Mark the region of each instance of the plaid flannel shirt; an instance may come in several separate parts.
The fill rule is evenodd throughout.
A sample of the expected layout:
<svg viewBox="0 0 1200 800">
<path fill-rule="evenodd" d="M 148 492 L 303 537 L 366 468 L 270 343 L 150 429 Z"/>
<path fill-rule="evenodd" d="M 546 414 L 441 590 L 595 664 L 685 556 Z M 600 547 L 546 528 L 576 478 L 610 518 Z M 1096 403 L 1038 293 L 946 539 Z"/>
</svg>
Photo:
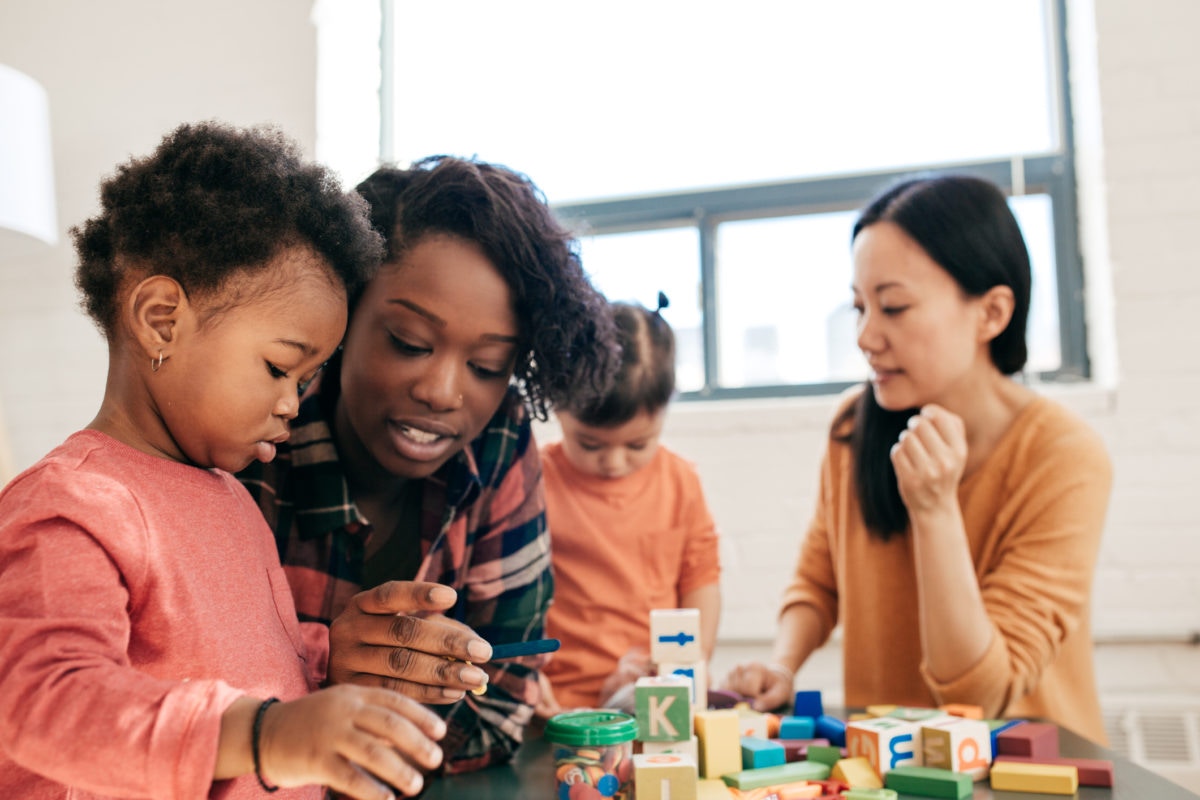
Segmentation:
<svg viewBox="0 0 1200 800">
<path fill-rule="evenodd" d="M 422 484 L 420 530 L 422 561 L 415 579 L 446 584 L 459 592 L 459 602 L 447 615 L 468 625 L 491 644 L 541 638 L 553 588 L 540 459 L 527 412 L 516 390 L 512 389 L 481 435 Z M 288 444 L 280 445 L 276 459 L 268 464 L 256 463 L 238 475 L 258 504 L 273 530 L 301 621 L 331 622 L 362 587 L 364 544 L 370 526 L 353 503 L 318 392 L 313 391 L 303 401 Z M 538 669 L 545 657 L 531 657 L 482 666 L 489 674 L 488 691 L 479 697 L 469 693 L 455 704 L 430 706 L 445 718 L 449 730 L 443 741 L 446 772 L 464 772 L 507 761 L 520 743 L 538 697 Z"/>
</svg>

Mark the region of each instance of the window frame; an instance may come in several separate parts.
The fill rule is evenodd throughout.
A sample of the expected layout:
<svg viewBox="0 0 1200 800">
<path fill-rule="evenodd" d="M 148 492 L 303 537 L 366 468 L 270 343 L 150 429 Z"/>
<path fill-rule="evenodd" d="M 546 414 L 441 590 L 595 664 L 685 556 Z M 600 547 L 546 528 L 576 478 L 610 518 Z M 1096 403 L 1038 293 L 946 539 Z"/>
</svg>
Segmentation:
<svg viewBox="0 0 1200 800">
<path fill-rule="evenodd" d="M 680 400 L 756 398 L 825 395 L 839 392 L 860 382 L 853 381 L 725 387 L 716 384 L 720 371 L 718 295 L 716 284 L 716 238 L 719 225 L 729 221 L 779 218 L 860 209 L 886 184 L 914 173 L 952 171 L 975 175 L 992 181 L 1010 196 L 1045 194 L 1050 198 L 1053 218 L 1061 363 L 1060 368 L 1026 375 L 1041 382 L 1073 383 L 1090 380 L 1091 372 L 1087 348 L 1083 268 L 1079 237 L 1073 122 L 1071 112 L 1066 26 L 1066 0 L 1046 0 L 1047 26 L 1050 32 L 1050 67 L 1054 74 L 1052 121 L 1057 127 L 1058 148 L 1050 152 L 966 162 L 929 163 L 881 171 L 871 171 L 680 192 L 551 204 L 559 218 L 581 235 L 590 236 L 676 228 L 694 228 L 698 232 L 705 384 L 699 390 L 679 393 Z M 395 86 L 391 71 L 395 4 L 402 0 L 381 0 L 382 6 L 381 158 L 386 164 L 392 160 L 392 106 Z"/>
</svg>

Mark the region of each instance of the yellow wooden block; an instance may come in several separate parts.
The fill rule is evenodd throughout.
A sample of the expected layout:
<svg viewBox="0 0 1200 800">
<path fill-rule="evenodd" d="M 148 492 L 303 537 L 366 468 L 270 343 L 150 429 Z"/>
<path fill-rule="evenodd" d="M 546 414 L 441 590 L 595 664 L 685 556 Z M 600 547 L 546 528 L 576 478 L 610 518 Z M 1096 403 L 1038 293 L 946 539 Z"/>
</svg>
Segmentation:
<svg viewBox="0 0 1200 800">
<path fill-rule="evenodd" d="M 694 718 L 695 733 L 697 737 L 700 757 L 699 762 L 699 773 L 702 778 L 716 779 L 727 773 L 740 771 L 742 767 L 740 740 L 740 717 L 735 709 L 697 711 Z"/>
<path fill-rule="evenodd" d="M 868 712 L 857 712 L 850 714 L 847 718 L 847 722 L 860 721 L 874 718 L 881 715 L 873 715 Z"/>
<path fill-rule="evenodd" d="M 894 704 L 878 704 L 876 705 L 867 705 L 866 710 L 867 714 L 874 717 L 881 717 L 889 715 L 899 707 Z"/>
<path fill-rule="evenodd" d="M 731 800 L 733 796 L 728 786 L 721 779 L 702 779 L 697 782 L 697 791 L 696 796 L 697 800 Z"/>
<path fill-rule="evenodd" d="M 994 790 L 1070 795 L 1075 794 L 1078 788 L 1078 770 L 1075 766 L 1030 764 L 1017 762 L 998 761 L 991 766 L 991 785 Z"/>
<path fill-rule="evenodd" d="M 840 759 L 835 765 L 831 773 L 831 779 L 843 782 L 852 788 L 883 788 L 882 781 L 867 758 L 859 756 L 851 758 Z"/>
</svg>

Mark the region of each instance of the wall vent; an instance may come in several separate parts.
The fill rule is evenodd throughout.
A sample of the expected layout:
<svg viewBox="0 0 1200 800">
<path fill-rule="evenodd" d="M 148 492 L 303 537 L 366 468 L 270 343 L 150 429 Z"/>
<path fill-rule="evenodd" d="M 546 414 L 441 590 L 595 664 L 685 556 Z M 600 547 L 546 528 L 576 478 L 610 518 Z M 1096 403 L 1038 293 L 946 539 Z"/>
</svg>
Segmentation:
<svg viewBox="0 0 1200 800">
<path fill-rule="evenodd" d="M 1112 749 L 1140 765 L 1200 794 L 1200 707 L 1141 706 L 1109 706 L 1104 713 L 1104 721 Z"/>
</svg>

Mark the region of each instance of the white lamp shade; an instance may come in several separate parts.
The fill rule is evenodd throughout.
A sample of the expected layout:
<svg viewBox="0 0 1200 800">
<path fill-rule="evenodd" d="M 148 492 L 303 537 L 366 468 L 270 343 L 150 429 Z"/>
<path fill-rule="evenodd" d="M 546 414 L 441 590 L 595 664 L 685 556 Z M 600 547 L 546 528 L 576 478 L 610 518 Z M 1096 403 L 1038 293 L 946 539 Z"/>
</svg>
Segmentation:
<svg viewBox="0 0 1200 800">
<path fill-rule="evenodd" d="M 53 246 L 58 240 L 49 110 L 46 92 L 34 79 L 12 68 L 0 64 L 0 260 L 6 260 L 37 248 L 37 240 Z"/>
</svg>

